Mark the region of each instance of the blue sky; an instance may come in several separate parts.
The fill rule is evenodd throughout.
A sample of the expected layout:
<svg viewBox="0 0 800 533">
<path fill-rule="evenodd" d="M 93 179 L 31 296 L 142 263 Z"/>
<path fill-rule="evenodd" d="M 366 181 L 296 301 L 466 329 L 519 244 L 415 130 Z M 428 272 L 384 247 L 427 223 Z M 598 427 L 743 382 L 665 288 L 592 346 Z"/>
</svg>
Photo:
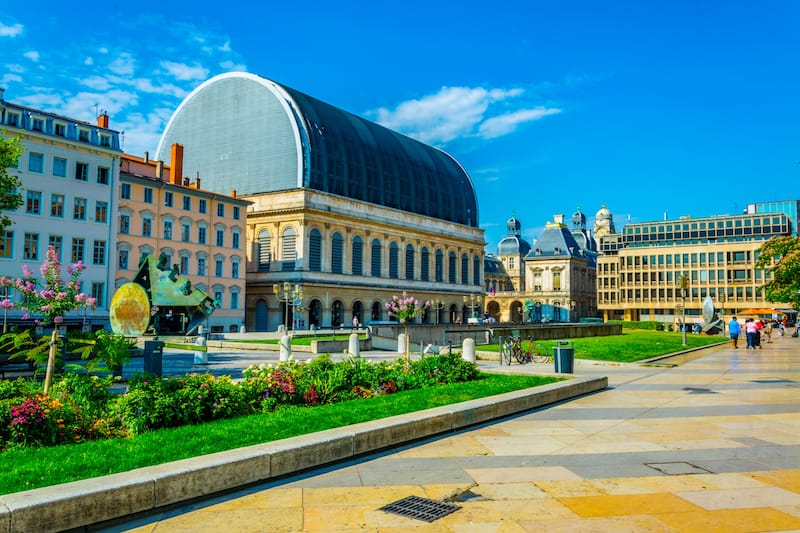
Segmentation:
<svg viewBox="0 0 800 533">
<path fill-rule="evenodd" d="M 73 3 L 31 0 L 0 8 L 0 84 L 7 100 L 93 122 L 97 109 L 109 111 L 112 128 L 123 131 L 126 153 L 154 152 L 165 123 L 182 99 L 203 80 L 226 71 L 241 70 L 256 73 L 441 148 L 459 160 L 471 176 L 479 196 L 480 221 L 491 254 L 506 233 L 505 222 L 513 212 L 523 222 L 523 236 L 531 242 L 556 213 L 570 217 L 579 205 L 591 224 L 603 203 L 614 213 L 617 229 L 628 222 L 741 212 L 747 203 L 800 198 L 800 2 L 792 0 L 728 1 L 506 1 L 302 2 L 117 1 Z"/>
</svg>

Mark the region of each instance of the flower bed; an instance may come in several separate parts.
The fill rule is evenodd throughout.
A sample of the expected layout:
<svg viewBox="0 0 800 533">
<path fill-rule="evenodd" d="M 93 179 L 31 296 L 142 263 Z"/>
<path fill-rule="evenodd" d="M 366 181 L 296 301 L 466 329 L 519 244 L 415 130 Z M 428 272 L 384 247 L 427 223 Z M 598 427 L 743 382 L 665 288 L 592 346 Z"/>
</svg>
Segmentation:
<svg viewBox="0 0 800 533">
<path fill-rule="evenodd" d="M 23 379 L 0 383 L 0 451 L 17 447 L 58 445 L 96 439 L 124 437 L 155 429 L 173 427 L 250 414 L 271 412 L 287 405 L 312 406 L 359 398 L 365 398 L 434 385 L 474 380 L 480 377 L 476 365 L 465 361 L 456 355 L 445 354 L 412 361 L 407 371 L 405 361 L 375 363 L 359 358 L 334 363 L 327 354 L 306 363 L 290 361 L 273 366 L 263 365 L 246 369 L 243 380 L 235 382 L 228 377 L 215 378 L 209 374 L 167 378 L 139 375 L 130 381 L 126 393 L 119 395 L 109 392 L 113 379 L 69 372 L 55 382 L 48 394 L 43 394 L 38 383 Z"/>
</svg>

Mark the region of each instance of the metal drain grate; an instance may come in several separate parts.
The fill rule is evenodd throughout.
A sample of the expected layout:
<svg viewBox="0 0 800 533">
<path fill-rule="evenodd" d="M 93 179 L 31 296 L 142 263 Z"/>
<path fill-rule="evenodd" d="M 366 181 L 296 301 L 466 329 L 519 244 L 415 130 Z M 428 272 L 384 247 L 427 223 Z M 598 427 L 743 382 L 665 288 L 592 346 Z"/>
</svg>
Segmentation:
<svg viewBox="0 0 800 533">
<path fill-rule="evenodd" d="M 410 496 L 380 508 L 380 510 L 428 522 L 432 522 L 456 511 L 462 508 L 454 504 L 447 503 L 436 500 L 414 496 Z"/>
<path fill-rule="evenodd" d="M 645 466 L 652 468 L 664 474 L 669 475 L 705 474 L 710 473 L 715 473 L 704 468 L 685 462 L 669 462 L 667 463 L 645 463 Z"/>
</svg>

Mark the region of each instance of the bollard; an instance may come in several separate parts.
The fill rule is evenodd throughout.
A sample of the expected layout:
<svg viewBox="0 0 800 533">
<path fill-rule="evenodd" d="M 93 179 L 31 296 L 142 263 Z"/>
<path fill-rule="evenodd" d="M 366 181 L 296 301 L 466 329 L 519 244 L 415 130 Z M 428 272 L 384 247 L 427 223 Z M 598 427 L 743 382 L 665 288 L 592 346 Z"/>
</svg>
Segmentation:
<svg viewBox="0 0 800 533">
<path fill-rule="evenodd" d="M 239 333 L 242 334 L 246 333 L 246 328 L 244 324 L 239 327 Z"/>
<path fill-rule="evenodd" d="M 355 357 L 360 357 L 360 350 L 359 337 L 357 333 L 352 333 L 349 337 L 349 345 L 348 350 L 350 354 Z"/>
<path fill-rule="evenodd" d="M 283 335 L 280 340 L 280 354 L 279 358 L 281 362 L 288 361 L 291 356 L 291 338 L 287 335 Z"/>
<path fill-rule="evenodd" d="M 398 353 L 403 354 L 407 353 L 406 352 L 406 348 L 407 338 L 405 333 L 400 333 L 398 336 Z"/>
<path fill-rule="evenodd" d="M 474 339 L 470 337 L 465 339 L 462 344 L 462 359 L 469 362 L 476 362 L 475 347 L 475 343 Z"/>
<path fill-rule="evenodd" d="M 197 350 L 199 351 L 194 351 L 194 364 L 208 364 L 207 351 L 201 351 Z M 195 340 L 195 344 L 200 347 L 206 347 L 206 339 L 202 336 L 198 336 Z"/>
</svg>

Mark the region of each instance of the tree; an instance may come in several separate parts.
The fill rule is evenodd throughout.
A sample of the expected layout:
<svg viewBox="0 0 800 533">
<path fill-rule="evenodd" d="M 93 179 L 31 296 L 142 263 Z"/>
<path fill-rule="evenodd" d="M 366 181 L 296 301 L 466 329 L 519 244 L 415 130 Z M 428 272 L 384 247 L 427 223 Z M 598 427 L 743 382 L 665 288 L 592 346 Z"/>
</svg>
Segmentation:
<svg viewBox="0 0 800 533">
<path fill-rule="evenodd" d="M 20 139 L 17 137 L 8 137 L 5 130 L 0 131 L 0 234 L 4 233 L 8 227 L 12 225 L 13 221 L 6 215 L 2 212 L 10 211 L 14 211 L 23 204 L 22 195 L 20 191 L 22 183 L 19 177 L 8 172 L 8 168 L 17 168 L 23 149 Z"/>
<path fill-rule="evenodd" d="M 762 286 L 766 301 L 775 302 L 791 303 L 794 308 L 800 307 L 800 237 L 781 237 L 771 239 L 761 246 L 759 259 L 756 263 L 756 268 L 762 269 L 769 274 L 764 278 L 769 280 Z"/>
</svg>

